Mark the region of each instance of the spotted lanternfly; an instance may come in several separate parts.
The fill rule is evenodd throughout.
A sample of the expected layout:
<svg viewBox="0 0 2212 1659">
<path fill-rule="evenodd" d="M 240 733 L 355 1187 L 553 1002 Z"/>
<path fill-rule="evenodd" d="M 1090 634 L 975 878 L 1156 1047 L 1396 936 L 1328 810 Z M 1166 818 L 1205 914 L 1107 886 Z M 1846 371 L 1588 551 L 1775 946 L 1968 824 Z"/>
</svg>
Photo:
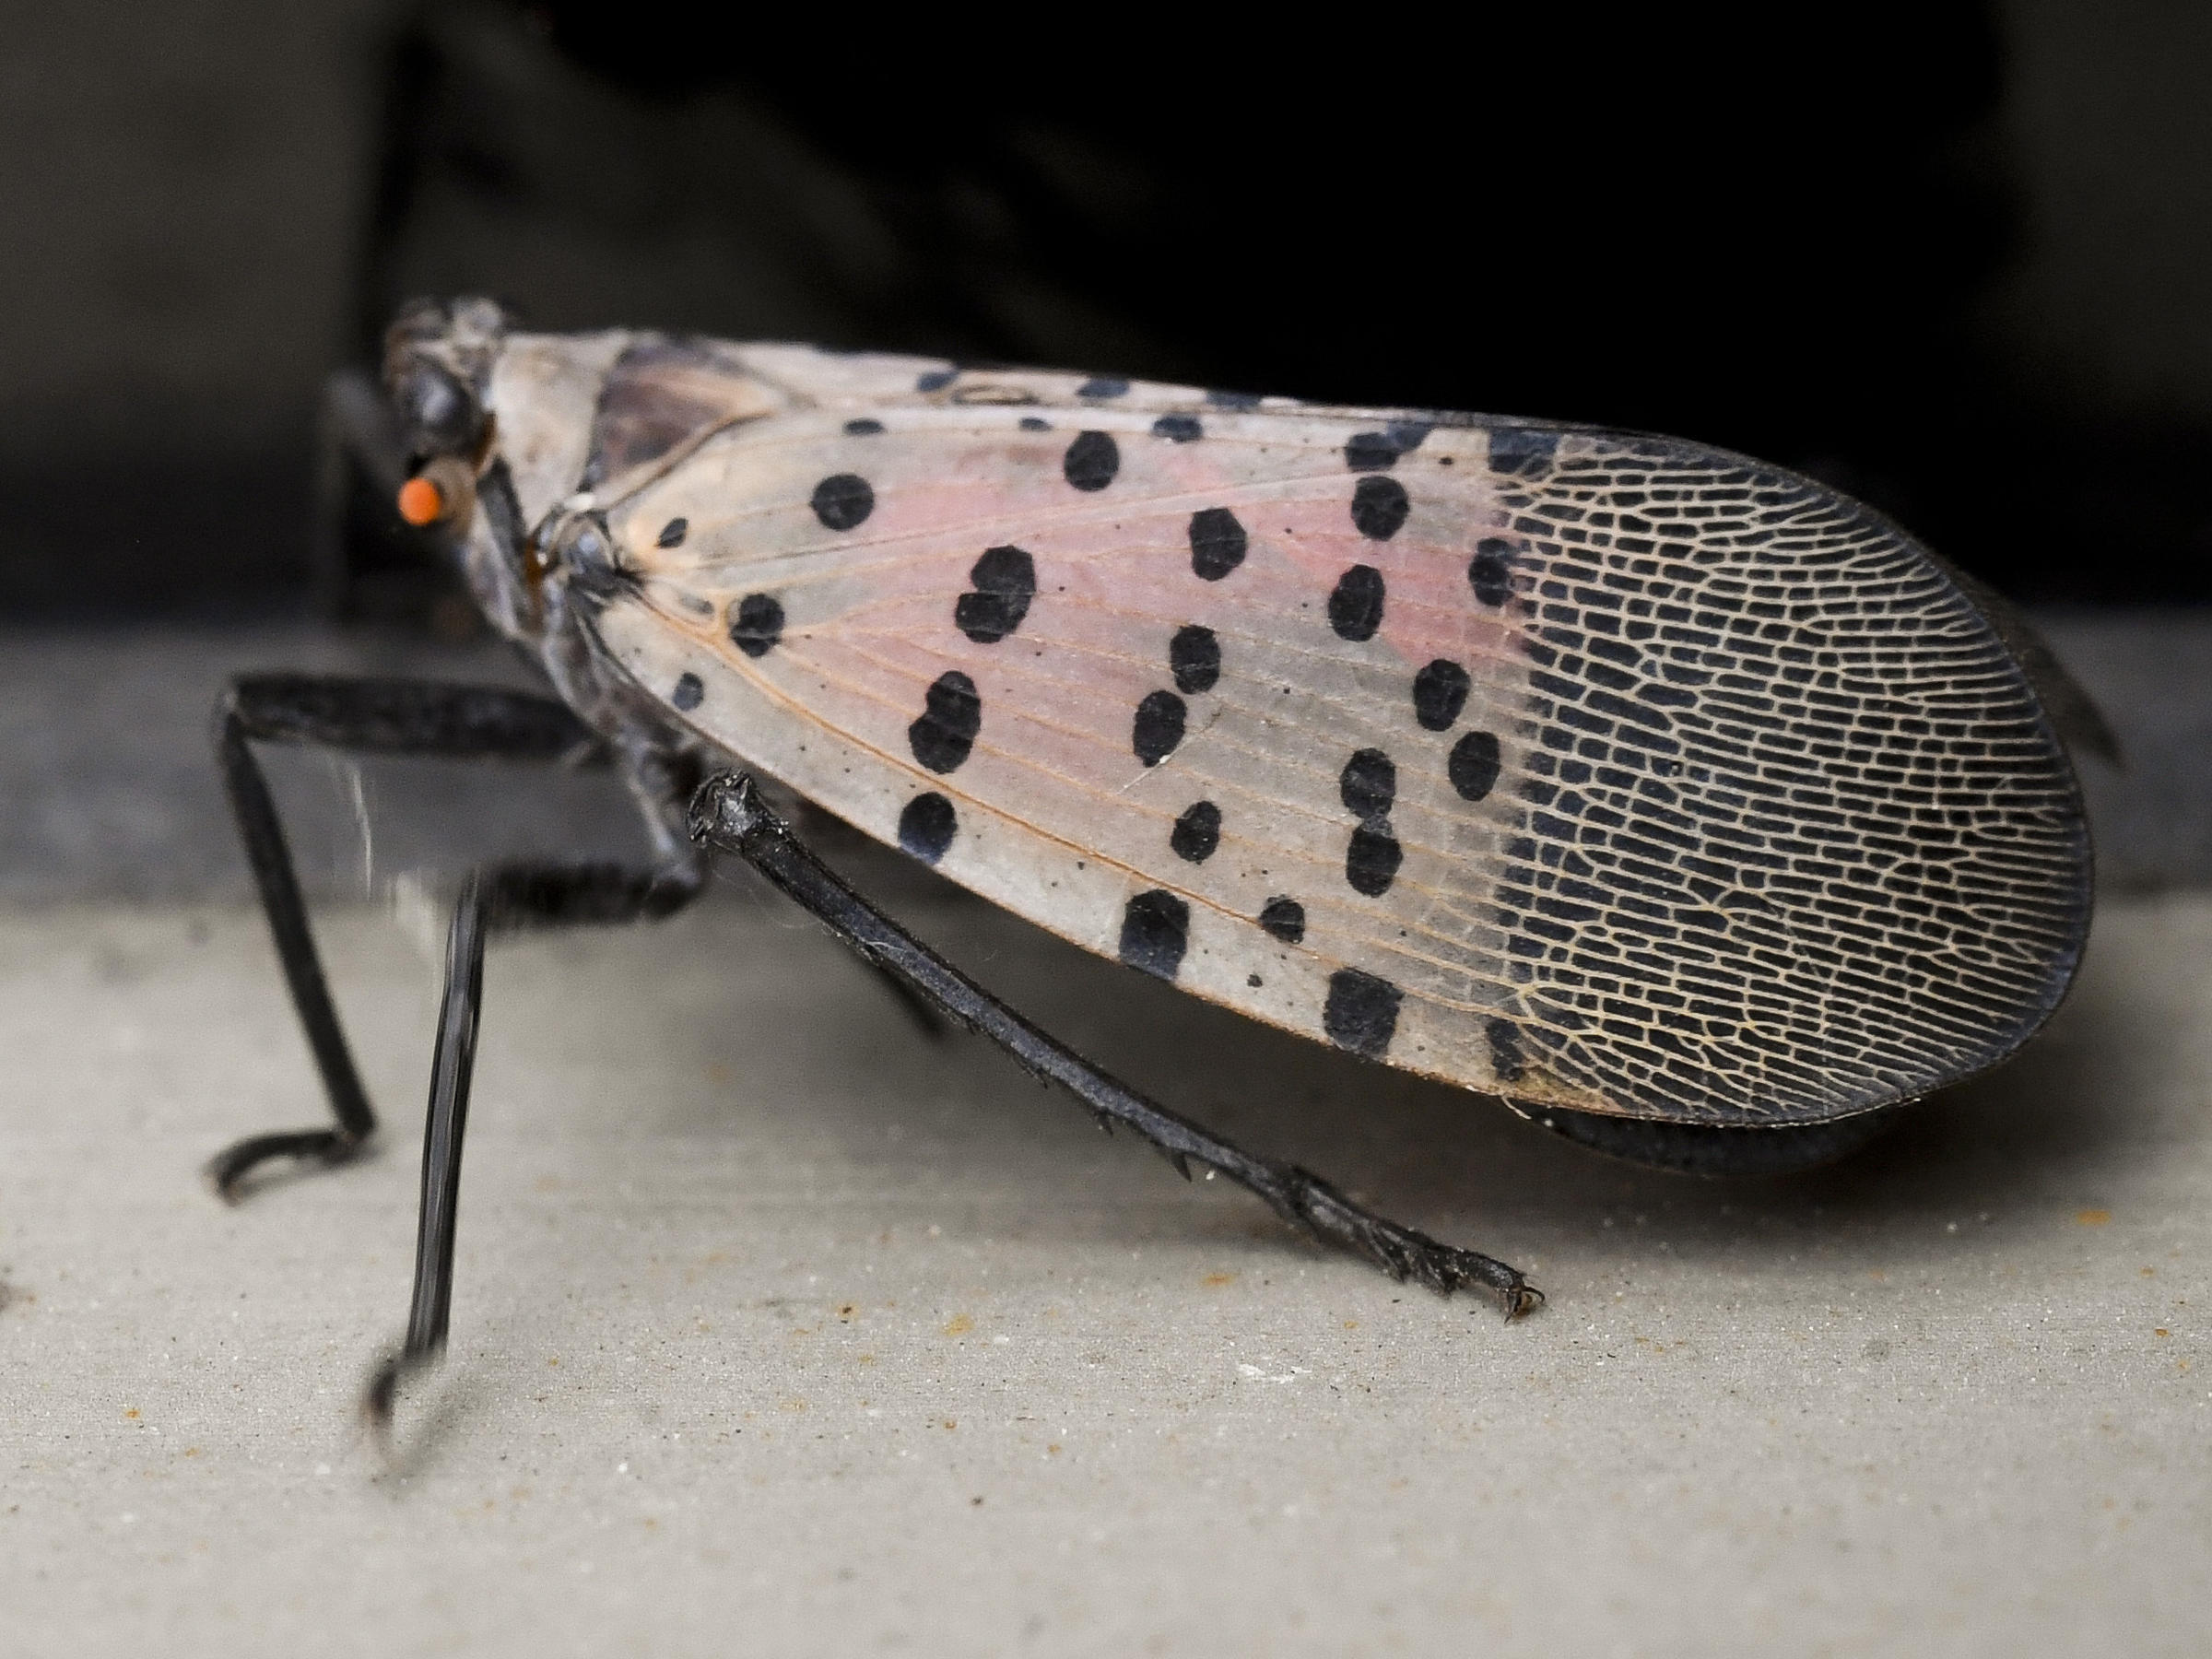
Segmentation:
<svg viewBox="0 0 2212 1659">
<path fill-rule="evenodd" d="M 700 889 L 704 849 L 745 856 L 915 997 L 987 1033 L 1101 1115 L 1253 1189 L 1295 1225 L 1441 1289 L 1483 1285 L 1518 1313 L 1539 1299 L 1516 1270 L 1365 1212 L 1313 1175 L 1247 1155 L 1100 1074 L 931 954 L 813 859 L 752 784 L 763 773 L 971 890 L 1083 947 L 1294 1033 L 1508 1100 L 1548 1127 L 1623 1157 L 1708 1170 L 1791 1167 L 1855 1145 L 1889 1108 L 2005 1058 L 2051 1013 L 2078 962 L 2091 911 L 2089 840 L 2061 726 L 2102 744 L 2093 711 L 1998 602 L 1865 508 L 1783 469 L 1666 438 L 1488 416 L 1351 409 L 1112 379 L 629 333 L 530 335 L 477 301 L 412 309 L 393 329 L 386 372 L 412 452 L 403 514 L 447 529 L 484 615 L 538 660 L 558 699 L 475 688 L 263 676 L 233 687 L 218 733 L 226 776 L 337 1127 L 241 1142 L 212 1166 L 224 1192 L 267 1157 L 345 1159 L 374 1126 L 324 982 L 253 739 L 451 756 L 598 759 L 618 768 L 642 806 L 658 853 L 653 868 L 497 866 L 469 880 L 454 911 L 429 1116 L 416 1295 L 406 1344 L 371 1386 L 380 1422 L 403 1369 L 442 1347 L 450 1299 L 454 1206 L 485 936 L 505 926 L 665 914 Z"/>
</svg>

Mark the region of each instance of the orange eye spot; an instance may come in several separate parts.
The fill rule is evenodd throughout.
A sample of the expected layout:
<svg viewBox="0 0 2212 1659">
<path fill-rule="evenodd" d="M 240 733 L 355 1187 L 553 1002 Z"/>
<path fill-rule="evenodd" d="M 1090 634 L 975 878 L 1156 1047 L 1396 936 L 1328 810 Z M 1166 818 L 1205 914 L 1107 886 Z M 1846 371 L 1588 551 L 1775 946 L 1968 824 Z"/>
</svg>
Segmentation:
<svg viewBox="0 0 2212 1659">
<path fill-rule="evenodd" d="M 427 526 L 440 518 L 445 511 L 445 500 L 437 485 L 428 477 L 418 476 L 404 483 L 397 493 L 397 508 L 401 517 L 409 524 L 418 527 Z"/>
</svg>

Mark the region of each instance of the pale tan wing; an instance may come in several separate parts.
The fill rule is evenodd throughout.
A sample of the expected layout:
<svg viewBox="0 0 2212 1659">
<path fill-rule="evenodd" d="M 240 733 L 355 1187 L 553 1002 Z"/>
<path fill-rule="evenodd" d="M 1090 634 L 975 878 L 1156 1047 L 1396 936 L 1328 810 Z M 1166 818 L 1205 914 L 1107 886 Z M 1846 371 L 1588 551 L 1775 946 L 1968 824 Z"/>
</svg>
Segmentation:
<svg viewBox="0 0 2212 1659">
<path fill-rule="evenodd" d="M 1259 1018 L 1394 1065 L 1526 1100 L 1677 1121 L 1774 1124 L 1825 1119 L 1907 1097 L 2002 1057 L 2056 1004 L 2079 953 L 2088 910 L 2087 835 L 2071 769 L 2027 680 L 1984 617 L 1919 548 L 1864 510 L 1798 477 L 1675 441 L 1488 419 L 1213 403 L 1188 390 L 747 347 L 735 356 L 775 387 L 782 412 L 726 427 L 604 508 L 635 591 L 607 603 L 597 627 L 627 671 L 715 743 L 965 886 L 1072 940 Z"/>
</svg>

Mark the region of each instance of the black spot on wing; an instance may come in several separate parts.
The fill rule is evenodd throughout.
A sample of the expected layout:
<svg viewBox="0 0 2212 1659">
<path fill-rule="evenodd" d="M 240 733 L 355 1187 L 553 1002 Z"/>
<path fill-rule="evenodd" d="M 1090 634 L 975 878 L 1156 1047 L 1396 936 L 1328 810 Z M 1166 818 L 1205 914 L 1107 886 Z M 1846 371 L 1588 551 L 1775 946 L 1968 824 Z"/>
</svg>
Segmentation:
<svg viewBox="0 0 2212 1659">
<path fill-rule="evenodd" d="M 1380 897 L 1393 885 L 1403 860 L 1403 850 L 1386 820 L 1365 822 L 1353 831 L 1347 845 L 1345 870 L 1347 885 L 1365 897 Z"/>
<path fill-rule="evenodd" d="M 843 428 L 845 434 L 853 436 L 868 436 L 881 434 L 885 429 L 881 421 L 869 418 L 855 418 L 845 422 Z"/>
<path fill-rule="evenodd" d="M 1468 578 L 1476 598 L 1486 606 L 1501 606 L 1512 596 L 1512 545 L 1500 538 L 1490 537 L 1481 541 L 1468 569 Z"/>
<path fill-rule="evenodd" d="M 1076 391 L 1079 397 L 1097 399 L 1112 399 L 1126 394 L 1130 382 L 1124 378 L 1110 376 L 1094 376 L 1081 383 Z"/>
<path fill-rule="evenodd" d="M 1112 434 L 1099 430 L 1085 430 L 1077 434 L 1065 452 L 1063 464 L 1064 477 L 1073 488 L 1088 493 L 1105 489 L 1117 476 L 1120 461 L 1118 447 Z"/>
<path fill-rule="evenodd" d="M 1418 722 L 1424 729 L 1440 732 L 1447 730 L 1458 720 L 1471 690 L 1471 679 L 1467 671 L 1457 663 L 1441 658 L 1431 661 L 1416 675 L 1413 684 L 1412 698 Z"/>
<path fill-rule="evenodd" d="M 1296 945 L 1301 941 L 1305 932 L 1306 919 L 1302 904 L 1288 896 L 1275 896 L 1267 900 L 1258 917 L 1258 924 L 1271 935 L 1285 943 Z"/>
<path fill-rule="evenodd" d="M 1157 418 L 1150 429 L 1153 436 L 1180 443 L 1194 441 L 1203 437 L 1203 426 L 1196 417 L 1186 414 L 1166 414 Z"/>
<path fill-rule="evenodd" d="M 947 671 L 938 677 L 926 692 L 924 712 L 907 728 L 911 748 L 917 761 L 934 772 L 950 773 L 967 760 L 981 725 L 981 701 L 973 680 L 959 671 Z"/>
<path fill-rule="evenodd" d="M 728 610 L 728 633 L 734 644 L 748 658 L 759 659 L 779 643 L 786 621 L 780 601 L 771 595 L 759 593 L 745 595 Z"/>
<path fill-rule="evenodd" d="M 871 486 L 859 476 L 847 473 L 824 477 L 814 488 L 810 503 L 818 521 L 827 528 L 840 532 L 853 530 L 871 515 L 876 501 Z"/>
<path fill-rule="evenodd" d="M 1015 631 L 1023 621 L 1036 591 L 1036 573 L 1032 558 L 1025 549 L 1009 545 L 990 547 L 977 559 L 970 573 L 974 591 L 959 594 L 955 606 L 955 623 L 967 637 L 978 643 L 994 643 Z"/>
<path fill-rule="evenodd" d="M 924 372 L 918 377 L 915 385 L 915 391 L 925 394 L 940 391 L 957 379 L 959 371 L 957 368 L 947 368 Z"/>
<path fill-rule="evenodd" d="M 1206 508 L 1193 513 L 1188 531 L 1194 572 L 1204 581 L 1220 581 L 1241 565 L 1248 550 L 1248 534 L 1231 511 L 1226 508 Z"/>
<path fill-rule="evenodd" d="M 1394 466 L 1399 455 L 1398 447 L 1382 432 L 1361 432 L 1351 437 L 1343 447 L 1347 466 L 1353 472 L 1365 473 L 1382 471 Z"/>
<path fill-rule="evenodd" d="M 1359 821 L 1347 841 L 1345 869 L 1347 884 L 1363 896 L 1378 897 L 1394 884 L 1404 855 L 1388 819 L 1396 789 L 1396 768 L 1386 753 L 1374 747 L 1356 751 L 1339 773 L 1340 798 Z"/>
<path fill-rule="evenodd" d="M 1202 800 L 1194 804 L 1179 816 L 1171 833 L 1171 848 L 1182 858 L 1190 863 L 1202 863 L 1211 856 L 1218 846 L 1221 825 L 1221 811 L 1215 803 Z"/>
<path fill-rule="evenodd" d="M 1485 798 L 1496 784 L 1500 764 L 1500 749 L 1498 736 L 1486 731 L 1468 732 L 1455 744 L 1448 758 L 1447 775 L 1455 791 L 1465 799 L 1476 803 Z"/>
<path fill-rule="evenodd" d="M 1184 694 L 1196 695 L 1210 691 L 1218 681 L 1222 653 L 1214 630 L 1194 623 L 1180 629 L 1171 641 L 1169 654 L 1170 665 L 1178 689 Z"/>
<path fill-rule="evenodd" d="M 1356 529 L 1366 538 L 1377 541 L 1389 541 L 1404 524 L 1411 508 L 1406 489 L 1395 478 L 1381 476 L 1362 477 L 1355 489 L 1349 512 Z"/>
<path fill-rule="evenodd" d="M 1342 574 L 1327 601 L 1327 614 L 1333 630 L 1342 639 L 1357 642 L 1371 639 L 1379 628 L 1384 612 L 1386 588 L 1381 571 L 1370 565 L 1353 565 Z"/>
<path fill-rule="evenodd" d="M 681 712 L 689 712 L 699 707 L 703 700 L 704 688 L 700 676 L 687 671 L 679 677 L 671 691 L 669 700 L 673 707 Z"/>
<path fill-rule="evenodd" d="M 1132 741 L 1134 754 L 1147 767 L 1157 765 L 1181 743 L 1185 730 L 1188 711 L 1182 698 L 1167 690 L 1154 690 L 1140 702 L 1134 717 Z"/>
<path fill-rule="evenodd" d="M 1357 433 L 1345 444 L 1344 453 L 1348 470 L 1359 473 L 1388 471 L 1401 456 L 1419 447 L 1432 429 L 1430 422 L 1404 419 L 1391 422 L 1383 431 Z M 1386 535 L 1375 539 L 1388 539 Z"/>
<path fill-rule="evenodd" d="M 1258 407 L 1262 401 L 1260 394 L 1215 389 L 1207 392 L 1206 395 L 1208 405 L 1215 407 L 1234 410 L 1249 410 Z"/>
<path fill-rule="evenodd" d="M 949 848 L 959 829 L 954 806 L 944 794 L 927 791 L 910 799 L 901 811 L 898 827 L 899 843 L 902 849 L 928 865 L 935 865 Z"/>
<path fill-rule="evenodd" d="M 1373 1060 L 1385 1055 L 1394 1039 L 1403 994 L 1398 987 L 1377 976 L 1348 967 L 1332 973 L 1324 1018 L 1324 1033 L 1338 1046 Z"/>
<path fill-rule="evenodd" d="M 1188 946 L 1189 908 L 1182 899 L 1165 890 L 1156 889 L 1136 894 L 1126 902 L 1117 953 L 1124 963 L 1166 980 L 1174 980 Z"/>
<path fill-rule="evenodd" d="M 680 546 L 688 534 L 688 525 L 687 518 L 679 516 L 669 520 L 661 530 L 655 539 L 657 547 L 664 549 L 672 549 Z"/>
<path fill-rule="evenodd" d="M 1020 418 L 1018 423 L 1019 430 L 1034 432 L 1051 430 L 1051 422 L 1041 417 L 1028 416 Z"/>
<path fill-rule="evenodd" d="M 1340 772 L 1340 797 L 1347 809 L 1364 822 L 1385 818 L 1394 806 L 1397 769 L 1383 750 L 1369 747 L 1354 752 Z"/>
</svg>

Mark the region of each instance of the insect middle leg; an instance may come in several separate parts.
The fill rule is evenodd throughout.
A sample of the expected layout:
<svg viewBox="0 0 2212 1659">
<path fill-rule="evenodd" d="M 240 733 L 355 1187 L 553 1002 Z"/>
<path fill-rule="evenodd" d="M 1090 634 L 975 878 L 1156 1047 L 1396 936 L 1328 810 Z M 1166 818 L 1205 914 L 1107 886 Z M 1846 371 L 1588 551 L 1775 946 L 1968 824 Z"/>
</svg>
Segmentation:
<svg viewBox="0 0 2212 1659">
<path fill-rule="evenodd" d="M 905 982 L 959 1023 L 990 1038 L 1040 1079 L 1061 1084 L 1098 1115 L 1102 1126 L 1124 1123 L 1154 1145 L 1187 1180 L 1192 1159 L 1205 1164 L 1262 1197 L 1288 1223 L 1320 1241 L 1357 1253 L 1398 1280 L 1410 1277 L 1442 1292 L 1477 1285 L 1496 1293 L 1511 1318 L 1540 1304 L 1543 1296 L 1517 1269 L 1486 1255 L 1447 1245 L 1359 1206 L 1326 1182 L 1303 1169 L 1255 1157 L 1150 1100 L 1093 1065 L 993 996 L 905 931 L 822 864 L 764 802 L 752 778 L 727 773 L 702 784 L 690 808 L 691 836 L 703 846 L 740 855 L 872 963 Z"/>
<path fill-rule="evenodd" d="M 357 1155 L 375 1130 L 376 1117 L 353 1060 L 322 967 L 279 814 L 252 747 L 256 743 L 286 743 L 359 753 L 594 764 L 607 758 L 595 736 L 564 704 L 548 698 L 502 688 L 377 679 L 264 674 L 238 678 L 217 704 L 214 737 L 218 763 L 289 990 L 335 1119 L 334 1126 L 261 1135 L 240 1141 L 212 1159 L 206 1172 L 220 1194 L 234 1199 L 240 1181 L 256 1166 L 282 1156 L 333 1166 Z M 698 872 L 688 865 L 642 879 L 653 886 L 655 904 L 671 911 L 697 891 Z M 603 872 L 594 900 L 584 909 L 604 908 L 606 879 Z M 593 913 L 575 920 L 617 919 Z"/>
</svg>

